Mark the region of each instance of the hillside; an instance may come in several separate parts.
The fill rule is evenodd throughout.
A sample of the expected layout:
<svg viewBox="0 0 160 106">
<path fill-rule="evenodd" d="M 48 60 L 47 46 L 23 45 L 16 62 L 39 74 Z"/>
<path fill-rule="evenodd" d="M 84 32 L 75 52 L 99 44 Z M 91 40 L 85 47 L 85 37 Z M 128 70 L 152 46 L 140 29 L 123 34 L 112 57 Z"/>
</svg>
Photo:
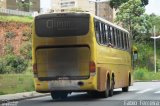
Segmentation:
<svg viewBox="0 0 160 106">
<path fill-rule="evenodd" d="M 0 74 L 11 73 L 19 73 L 26 72 L 24 71 L 31 67 L 31 26 L 33 19 L 28 17 L 9 16 L 0 16 L 0 54 Z"/>
<path fill-rule="evenodd" d="M 30 41 L 31 33 L 31 25 L 32 19 L 30 18 L 22 17 L 10 16 L 12 17 L 6 16 L 0 16 L 0 27 L 1 25 L 0 30 L 0 56 L 2 56 L 6 54 L 7 54 L 7 49 L 13 49 L 13 53 L 18 55 L 20 51 L 21 46 L 25 43 L 29 41 Z"/>
</svg>

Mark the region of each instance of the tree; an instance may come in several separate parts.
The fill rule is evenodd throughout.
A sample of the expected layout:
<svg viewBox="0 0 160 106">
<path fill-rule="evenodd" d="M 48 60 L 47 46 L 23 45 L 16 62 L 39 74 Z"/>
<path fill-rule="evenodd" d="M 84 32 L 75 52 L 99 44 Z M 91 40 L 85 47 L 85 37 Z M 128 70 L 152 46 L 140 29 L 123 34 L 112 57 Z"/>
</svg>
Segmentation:
<svg viewBox="0 0 160 106">
<path fill-rule="evenodd" d="M 160 21 L 160 16 L 156 16 L 155 14 L 151 14 L 150 16 L 150 20 L 152 28 L 150 31 L 153 32 L 153 27 L 156 26 L 156 35 L 160 35 L 160 23 L 159 25 Z"/>
<path fill-rule="evenodd" d="M 18 9 L 21 10 L 25 11 L 29 11 L 29 10 L 32 5 L 30 2 L 23 1 L 19 0 L 17 3 Z"/>
<path fill-rule="evenodd" d="M 111 0 L 110 2 L 110 6 L 113 8 L 118 9 L 119 7 L 120 6 L 124 3 L 128 2 L 130 0 Z M 141 0 L 141 6 L 146 6 L 148 4 L 148 0 Z"/>
<path fill-rule="evenodd" d="M 149 1 L 150 0 L 141 0 L 142 4 L 141 6 L 145 6 L 148 5 Z"/>
<path fill-rule="evenodd" d="M 146 35 L 144 34 L 149 33 L 148 31 L 151 27 L 151 25 L 149 21 L 149 16 L 146 14 L 144 14 L 145 10 L 145 8 L 141 6 L 142 4 L 141 0 L 130 0 L 127 2 L 122 4 L 119 8 L 119 10 L 117 14 L 116 22 L 119 24 L 120 24 L 129 31 L 132 36 L 134 41 L 139 41 L 143 40 L 142 37 L 142 35 Z"/>
<path fill-rule="evenodd" d="M 110 2 L 110 6 L 113 8 L 118 9 L 120 5 L 128 1 L 129 0 L 111 0 Z"/>
</svg>

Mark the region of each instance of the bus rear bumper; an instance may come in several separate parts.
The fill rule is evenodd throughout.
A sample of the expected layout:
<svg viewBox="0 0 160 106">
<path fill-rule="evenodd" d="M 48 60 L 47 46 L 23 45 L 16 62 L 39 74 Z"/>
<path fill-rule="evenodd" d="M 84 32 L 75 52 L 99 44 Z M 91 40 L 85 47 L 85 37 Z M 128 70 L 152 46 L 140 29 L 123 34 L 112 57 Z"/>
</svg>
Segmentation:
<svg viewBox="0 0 160 106">
<path fill-rule="evenodd" d="M 45 81 L 39 81 L 36 77 L 35 80 L 35 90 L 38 92 L 43 92 L 58 91 L 74 91 L 72 92 L 76 91 L 74 92 L 84 91 L 97 90 L 97 86 L 96 82 L 97 83 L 94 77 L 90 77 L 89 79 L 85 80 L 61 80 Z"/>
</svg>

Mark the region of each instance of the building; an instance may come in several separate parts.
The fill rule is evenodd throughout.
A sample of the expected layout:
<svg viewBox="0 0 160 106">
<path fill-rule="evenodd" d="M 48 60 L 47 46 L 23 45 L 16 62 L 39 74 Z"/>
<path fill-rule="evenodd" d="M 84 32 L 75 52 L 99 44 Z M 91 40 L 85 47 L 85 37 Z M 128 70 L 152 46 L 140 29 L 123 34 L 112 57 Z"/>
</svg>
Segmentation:
<svg viewBox="0 0 160 106">
<path fill-rule="evenodd" d="M 51 3 L 52 12 L 63 12 L 76 11 L 80 11 L 89 12 L 96 15 L 101 17 L 112 22 L 113 22 L 114 16 L 114 10 L 110 7 L 109 2 L 104 2 L 98 3 L 96 4 L 95 2 L 91 2 L 88 0 L 52 0 Z"/>
<path fill-rule="evenodd" d="M 102 3 L 98 3 L 97 6 L 97 16 L 101 17 L 111 22 L 113 22 L 115 17 L 114 16 L 115 13 L 114 9 L 111 8 L 109 4 L 109 2 L 105 2 L 107 3 L 104 2 Z"/>
<path fill-rule="evenodd" d="M 40 0 L 30 0 L 30 2 L 32 6 L 30 7 L 30 11 L 35 11 L 40 12 Z"/>
<path fill-rule="evenodd" d="M 37 11 L 39 12 L 40 10 L 40 0 L 0 0 L 0 7 L 6 9 L 8 9 L 17 10 L 30 12 Z"/>
<path fill-rule="evenodd" d="M 2 4 L 0 6 L 1 8 L 10 9 L 16 10 L 17 8 L 16 0 L 0 0 L 0 4 Z"/>
</svg>

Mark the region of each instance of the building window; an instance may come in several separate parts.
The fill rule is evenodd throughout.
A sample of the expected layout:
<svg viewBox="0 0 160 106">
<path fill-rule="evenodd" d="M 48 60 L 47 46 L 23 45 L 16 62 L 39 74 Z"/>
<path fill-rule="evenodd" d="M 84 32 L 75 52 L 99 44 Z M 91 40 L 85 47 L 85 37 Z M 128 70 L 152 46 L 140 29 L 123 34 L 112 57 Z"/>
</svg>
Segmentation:
<svg viewBox="0 0 160 106">
<path fill-rule="evenodd" d="M 61 12 L 64 12 L 64 9 L 61 9 Z"/>
<path fill-rule="evenodd" d="M 61 2 L 68 1 L 66 0 L 61 0 Z"/>
<path fill-rule="evenodd" d="M 63 2 L 61 3 L 61 7 L 74 7 L 75 6 L 75 2 L 73 1 L 69 2 Z"/>
</svg>

